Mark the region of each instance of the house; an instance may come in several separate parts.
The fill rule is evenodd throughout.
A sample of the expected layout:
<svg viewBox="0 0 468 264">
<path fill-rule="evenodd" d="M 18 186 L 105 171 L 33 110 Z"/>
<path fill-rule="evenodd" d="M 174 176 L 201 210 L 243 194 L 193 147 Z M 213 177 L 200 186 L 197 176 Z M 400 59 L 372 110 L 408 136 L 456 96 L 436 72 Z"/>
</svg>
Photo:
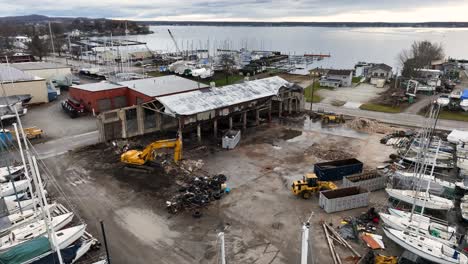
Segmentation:
<svg viewBox="0 0 468 264">
<path fill-rule="evenodd" d="M 360 62 L 358 62 L 354 67 L 354 76 L 357 77 L 367 77 L 368 73 L 368 71 L 371 67 L 375 65 L 374 63 Z"/>
<path fill-rule="evenodd" d="M 386 82 L 391 78 L 392 74 L 392 67 L 388 65 L 381 63 L 383 64 L 376 64 L 369 69 L 368 72 L 367 76 L 370 80 L 370 83 L 375 85 L 383 80 Z"/>
<path fill-rule="evenodd" d="M 3 83 L 2 88 L 2 92 L 4 96 L 24 95 L 28 94 L 32 96 L 30 103 L 45 103 L 49 102 L 48 91 L 45 79 L 31 75 L 22 71 L 18 69 L 0 64 L 0 82 Z"/>
<path fill-rule="evenodd" d="M 353 70 L 340 70 L 330 69 L 324 77 L 323 75 L 319 82 L 320 86 L 329 87 L 350 87 L 352 84 Z"/>
</svg>

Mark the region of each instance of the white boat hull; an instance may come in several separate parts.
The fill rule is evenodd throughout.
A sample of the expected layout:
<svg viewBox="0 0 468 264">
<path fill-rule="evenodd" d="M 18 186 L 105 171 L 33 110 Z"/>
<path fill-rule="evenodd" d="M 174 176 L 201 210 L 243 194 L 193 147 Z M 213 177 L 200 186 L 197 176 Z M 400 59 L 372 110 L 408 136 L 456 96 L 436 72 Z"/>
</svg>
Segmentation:
<svg viewBox="0 0 468 264">
<path fill-rule="evenodd" d="M 457 259 L 448 256 L 442 253 L 441 249 L 447 251 L 453 250 L 439 242 L 432 240 L 428 238 L 424 238 L 425 242 L 428 242 L 433 245 L 431 247 L 432 251 L 424 250 L 424 247 L 418 247 L 422 244 L 421 240 L 421 236 L 415 235 L 411 236 L 408 232 L 405 232 L 389 228 L 383 228 L 384 232 L 386 236 L 397 244 L 415 254 L 427 260 L 431 261 L 435 263 L 444 264 L 468 264 L 468 258 L 460 252 Z"/>
<path fill-rule="evenodd" d="M 387 194 L 391 197 L 405 202 L 410 204 L 414 204 L 417 206 L 435 210 L 449 210 L 454 207 L 453 202 L 450 200 L 437 196 L 428 194 L 427 198 L 424 196 L 427 195 L 423 192 L 419 192 L 406 190 L 399 190 L 388 188 L 386 190 Z M 425 198 L 428 201 L 424 202 Z M 416 200 L 415 198 L 416 195 Z"/>
<path fill-rule="evenodd" d="M 0 196 L 3 197 L 10 196 L 15 194 L 15 188 L 17 193 L 25 191 L 28 187 L 29 186 L 28 181 L 29 180 L 21 180 L 19 181 L 11 182 L 0 184 Z M 14 183 L 14 187 L 13 185 Z"/>
</svg>

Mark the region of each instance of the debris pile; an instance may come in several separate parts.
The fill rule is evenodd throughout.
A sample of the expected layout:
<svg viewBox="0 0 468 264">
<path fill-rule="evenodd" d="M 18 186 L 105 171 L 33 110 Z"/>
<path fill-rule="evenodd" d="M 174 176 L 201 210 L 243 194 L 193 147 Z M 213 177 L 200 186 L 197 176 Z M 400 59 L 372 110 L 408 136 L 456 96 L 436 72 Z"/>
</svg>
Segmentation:
<svg viewBox="0 0 468 264">
<path fill-rule="evenodd" d="M 178 193 L 173 196 L 170 200 L 166 202 L 167 208 L 169 212 L 174 214 L 184 210 L 194 210 L 208 206 L 212 201 L 221 199 L 225 193 L 229 193 L 229 188 L 227 188 L 225 183 L 227 179 L 225 175 L 219 174 L 214 176 L 200 177 L 194 177 L 184 186 L 180 188 Z M 199 211 L 195 211 L 199 213 Z"/>
<path fill-rule="evenodd" d="M 393 146 L 399 148 L 403 148 L 407 147 L 413 138 L 416 134 L 414 131 L 408 130 L 410 131 L 398 131 L 390 133 L 384 136 L 380 141 L 380 143 L 385 144 L 389 146 Z"/>
<path fill-rule="evenodd" d="M 338 264 L 342 263 L 341 257 L 340 256 L 336 251 L 336 247 L 335 242 L 339 245 L 340 245 L 347 249 L 351 252 L 352 255 L 353 256 L 345 259 L 350 259 L 355 261 L 360 259 L 362 257 L 361 256 L 344 238 L 340 236 L 340 234 L 336 231 L 331 226 L 326 223 L 322 223 L 322 225 L 328 245 L 334 264 Z"/>
<path fill-rule="evenodd" d="M 371 208 L 366 212 L 359 216 L 354 218 L 348 217 L 342 220 L 342 225 L 339 229 L 339 234 L 343 237 L 347 239 L 357 239 L 359 236 L 367 245 L 367 246 L 373 249 L 384 249 L 385 247 L 382 240 L 382 236 L 374 234 L 377 229 L 376 226 L 379 222 L 380 218 L 378 214 L 375 210 L 375 208 Z"/>
<path fill-rule="evenodd" d="M 315 143 L 305 150 L 305 154 L 309 155 L 313 155 L 320 159 L 327 160 L 338 160 L 349 159 L 355 157 L 352 154 L 345 151 L 341 148 L 337 146 L 325 146 Z"/>
<path fill-rule="evenodd" d="M 357 118 L 352 121 L 348 123 L 348 127 L 355 130 L 364 132 L 377 133 L 382 133 L 384 134 L 389 133 L 394 131 L 394 128 L 392 128 L 376 121 L 364 118 Z"/>
<path fill-rule="evenodd" d="M 204 165 L 204 164 L 203 160 L 199 159 L 200 160 L 190 160 L 186 159 L 188 160 L 182 160 L 180 164 L 180 167 L 185 170 L 189 172 L 194 172 L 200 170 Z"/>
</svg>

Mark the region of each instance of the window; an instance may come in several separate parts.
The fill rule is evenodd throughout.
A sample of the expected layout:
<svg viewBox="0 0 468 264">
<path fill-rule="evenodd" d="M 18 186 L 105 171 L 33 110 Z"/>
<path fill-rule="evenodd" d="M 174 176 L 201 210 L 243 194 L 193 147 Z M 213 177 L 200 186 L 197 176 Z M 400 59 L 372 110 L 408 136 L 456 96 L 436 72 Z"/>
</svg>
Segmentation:
<svg viewBox="0 0 468 264">
<path fill-rule="evenodd" d="M 376 73 L 375 71 L 373 74 L 374 77 L 377 77 L 378 75 L 377 71 Z"/>
<path fill-rule="evenodd" d="M 382 77 L 385 77 L 385 73 L 380 73 L 381 78 Z"/>
</svg>

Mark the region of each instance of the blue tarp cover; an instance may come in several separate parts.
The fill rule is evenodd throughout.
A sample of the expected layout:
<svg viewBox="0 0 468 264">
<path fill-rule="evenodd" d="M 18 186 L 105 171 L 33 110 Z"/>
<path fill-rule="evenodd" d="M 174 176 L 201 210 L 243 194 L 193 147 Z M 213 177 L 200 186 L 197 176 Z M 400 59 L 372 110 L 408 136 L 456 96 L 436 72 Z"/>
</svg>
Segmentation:
<svg viewBox="0 0 468 264">
<path fill-rule="evenodd" d="M 468 89 L 464 89 L 460 98 L 463 99 L 468 99 Z"/>
</svg>

